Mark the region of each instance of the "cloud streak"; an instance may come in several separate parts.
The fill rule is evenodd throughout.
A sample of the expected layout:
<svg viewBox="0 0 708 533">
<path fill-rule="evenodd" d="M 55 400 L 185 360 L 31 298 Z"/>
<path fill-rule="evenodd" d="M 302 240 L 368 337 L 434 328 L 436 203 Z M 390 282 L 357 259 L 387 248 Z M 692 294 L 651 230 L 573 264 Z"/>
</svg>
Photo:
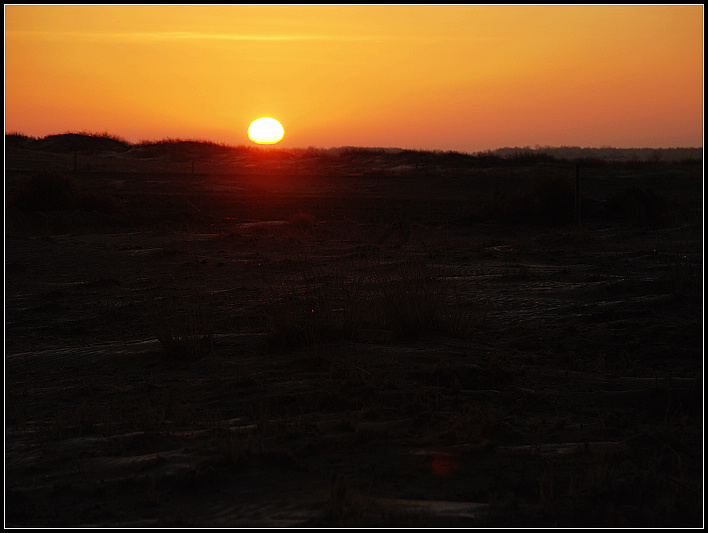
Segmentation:
<svg viewBox="0 0 708 533">
<path fill-rule="evenodd" d="M 356 36 L 317 34 L 251 34 L 192 32 L 67 32 L 42 31 L 8 31 L 5 36 L 10 38 L 14 37 L 23 40 L 98 42 L 164 42 L 199 41 L 272 42 L 313 41 L 370 41 L 381 40 L 382 36 L 374 36 L 360 35 Z"/>
</svg>

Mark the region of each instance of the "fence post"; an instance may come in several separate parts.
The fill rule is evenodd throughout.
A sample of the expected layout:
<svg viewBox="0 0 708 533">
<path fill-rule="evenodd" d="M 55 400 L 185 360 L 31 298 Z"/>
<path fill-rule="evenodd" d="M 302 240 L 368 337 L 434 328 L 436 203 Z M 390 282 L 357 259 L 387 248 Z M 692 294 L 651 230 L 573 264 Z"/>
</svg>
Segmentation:
<svg viewBox="0 0 708 533">
<path fill-rule="evenodd" d="M 580 219 L 580 163 L 576 161 L 576 168 L 575 191 L 575 225 L 579 227 Z"/>
</svg>

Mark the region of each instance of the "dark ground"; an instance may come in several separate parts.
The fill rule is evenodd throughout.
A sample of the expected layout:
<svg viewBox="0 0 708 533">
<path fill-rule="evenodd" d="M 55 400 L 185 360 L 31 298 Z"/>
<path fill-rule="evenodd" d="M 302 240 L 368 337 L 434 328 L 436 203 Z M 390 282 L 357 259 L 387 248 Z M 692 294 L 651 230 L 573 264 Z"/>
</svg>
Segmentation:
<svg viewBox="0 0 708 533">
<path fill-rule="evenodd" d="M 581 224 L 573 224 L 574 165 L 556 161 L 458 161 L 453 158 L 395 160 L 376 154 L 332 158 L 225 156 L 200 159 L 193 174 L 190 159 L 158 154 L 139 161 L 124 153 L 80 154 L 75 173 L 72 154 L 14 148 L 6 153 L 5 307 L 5 523 L 6 527 L 339 526 L 701 527 L 703 523 L 703 180 L 702 163 L 588 164 L 582 167 Z M 27 185 L 40 167 L 61 166 L 76 180 L 53 185 Z"/>
</svg>

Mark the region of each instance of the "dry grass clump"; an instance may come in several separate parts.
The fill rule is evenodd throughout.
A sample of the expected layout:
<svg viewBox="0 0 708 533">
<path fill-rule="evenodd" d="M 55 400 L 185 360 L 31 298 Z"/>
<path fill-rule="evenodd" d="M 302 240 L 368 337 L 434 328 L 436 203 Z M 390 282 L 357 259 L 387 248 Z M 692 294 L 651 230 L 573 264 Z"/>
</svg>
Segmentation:
<svg viewBox="0 0 708 533">
<path fill-rule="evenodd" d="M 33 174 L 26 182 L 21 184 L 15 194 L 15 205 L 24 212 L 47 211 L 93 211 L 101 213 L 121 213 L 124 209 L 124 205 L 120 200 L 108 194 L 83 190 L 80 183 L 72 176 L 56 170 L 46 169 Z"/>
<path fill-rule="evenodd" d="M 632 185 L 613 195 L 607 199 L 607 205 L 608 213 L 614 218 L 632 226 L 643 227 L 653 227 L 660 226 L 666 222 L 669 211 L 669 201 L 652 189 L 636 185 Z"/>
<path fill-rule="evenodd" d="M 366 273 L 347 274 L 343 268 L 334 268 L 331 273 L 318 272 L 311 267 L 304 269 L 300 279 L 289 279 L 271 293 L 269 306 L 269 326 L 271 342 L 282 347 L 293 348 L 325 342 L 344 341 L 349 342 L 358 340 L 360 332 L 365 328 L 383 329 L 391 332 L 398 337 L 410 339 L 436 332 L 459 337 L 468 337 L 478 322 L 477 314 L 460 303 L 448 284 L 418 261 L 407 260 L 400 263 L 375 266 Z"/>
<path fill-rule="evenodd" d="M 78 182 L 72 177 L 64 173 L 55 170 L 47 169 L 38 172 L 31 176 L 28 181 L 22 184 L 18 189 L 15 196 L 15 204 L 24 211 L 58 211 L 74 209 L 78 204 L 80 187 Z"/>
<path fill-rule="evenodd" d="M 410 259 L 394 265 L 394 268 L 380 269 L 373 284 L 375 288 L 371 308 L 374 313 L 378 312 L 384 328 L 392 331 L 400 338 L 415 338 L 435 333 L 448 335 L 459 338 L 468 338 L 481 323 L 483 319 L 478 306 L 463 302 L 457 288 L 449 282 L 444 280 L 442 274 L 419 261 Z"/>
<path fill-rule="evenodd" d="M 530 189 L 513 197 L 505 211 L 505 215 L 510 221 L 544 225 L 559 226 L 573 223 L 574 217 L 574 205 L 575 194 L 570 179 L 558 177 L 540 179 L 532 184 Z"/>
<path fill-rule="evenodd" d="M 357 278 L 347 275 L 340 269 L 336 269 L 330 274 L 320 273 L 311 265 L 304 268 L 297 277 L 282 282 L 280 286 L 270 291 L 269 297 L 268 318 L 271 343 L 282 347 L 293 348 L 319 343 L 342 340 L 349 341 L 355 340 L 363 319 L 366 301 L 362 293 L 362 282 Z"/>
<path fill-rule="evenodd" d="M 291 225 L 301 230 L 307 230 L 311 229 L 317 225 L 317 221 L 315 217 L 307 213 L 300 211 L 290 217 L 289 222 Z"/>
<path fill-rule="evenodd" d="M 347 482 L 342 476 L 336 474 L 332 476 L 330 487 L 330 496 L 320 518 L 321 525 L 327 525 L 337 527 L 351 526 L 353 524 L 360 524 L 364 519 L 369 506 L 367 501 L 362 497 L 352 491 Z"/>
<path fill-rule="evenodd" d="M 442 325 L 446 309 L 445 295 L 442 285 L 437 278 L 420 263 L 411 261 L 407 261 L 399 265 L 393 270 L 379 272 L 375 284 L 376 289 L 375 294 L 376 303 L 381 312 L 384 327 L 391 330 L 401 338 L 415 338 L 439 329 Z"/>
<path fill-rule="evenodd" d="M 667 238 L 657 239 L 654 250 L 662 261 L 661 278 L 671 292 L 675 294 L 683 294 L 688 296 L 697 297 L 701 296 L 702 279 L 700 250 L 691 249 L 681 242 Z"/>
<path fill-rule="evenodd" d="M 154 307 L 148 312 L 146 317 L 152 327 L 154 333 L 166 356 L 179 360 L 190 360 L 199 359 L 207 355 L 213 348 L 213 317 L 205 304 L 192 298 L 181 297 L 175 294 L 164 294 L 154 299 Z"/>
<path fill-rule="evenodd" d="M 498 199 L 484 208 L 476 216 L 482 219 L 494 219 L 502 223 L 547 226 L 562 226 L 574 223 L 575 207 L 575 190 L 571 179 L 563 176 L 551 176 L 535 179 L 526 189 L 512 192 L 509 196 Z"/>
</svg>

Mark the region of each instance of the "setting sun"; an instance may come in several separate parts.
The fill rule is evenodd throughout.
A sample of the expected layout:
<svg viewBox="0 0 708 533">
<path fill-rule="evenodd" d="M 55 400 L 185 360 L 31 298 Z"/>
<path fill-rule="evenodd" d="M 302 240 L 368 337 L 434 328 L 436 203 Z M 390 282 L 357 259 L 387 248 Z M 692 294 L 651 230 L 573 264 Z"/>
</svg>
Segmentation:
<svg viewBox="0 0 708 533">
<path fill-rule="evenodd" d="M 284 137 L 284 130 L 282 125 L 275 119 L 268 117 L 262 117 L 252 122 L 248 130 L 249 138 L 253 141 L 260 144 L 273 144 L 278 142 Z"/>
</svg>

